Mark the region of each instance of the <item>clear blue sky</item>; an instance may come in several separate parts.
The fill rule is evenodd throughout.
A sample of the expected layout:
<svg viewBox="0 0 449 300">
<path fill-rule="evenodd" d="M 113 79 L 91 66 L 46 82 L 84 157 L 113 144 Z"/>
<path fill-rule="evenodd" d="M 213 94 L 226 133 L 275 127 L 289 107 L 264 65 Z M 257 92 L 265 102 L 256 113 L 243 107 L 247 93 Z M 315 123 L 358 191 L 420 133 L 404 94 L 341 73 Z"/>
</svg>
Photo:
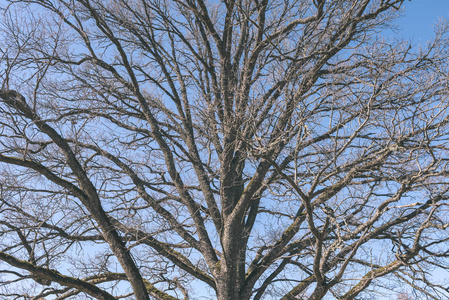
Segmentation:
<svg viewBox="0 0 449 300">
<path fill-rule="evenodd" d="M 396 21 L 401 30 L 399 33 L 405 38 L 411 39 L 415 42 L 424 42 L 433 37 L 433 27 L 438 18 L 449 18 L 449 0 L 413 0 L 404 2 L 405 8 L 405 16 Z"/>
</svg>

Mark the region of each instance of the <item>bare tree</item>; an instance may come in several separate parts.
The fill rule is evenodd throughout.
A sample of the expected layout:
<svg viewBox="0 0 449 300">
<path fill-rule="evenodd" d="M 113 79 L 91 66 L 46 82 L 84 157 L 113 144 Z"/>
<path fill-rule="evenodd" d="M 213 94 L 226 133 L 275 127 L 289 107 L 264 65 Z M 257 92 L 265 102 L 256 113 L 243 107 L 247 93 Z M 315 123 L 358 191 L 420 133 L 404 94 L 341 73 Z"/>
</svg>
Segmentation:
<svg viewBox="0 0 449 300">
<path fill-rule="evenodd" d="M 418 48 L 398 39 L 381 37 L 381 33 L 402 10 L 404 0 L 315 0 L 311 1 L 257 0 L 224 1 L 180 0 L 17 0 L 3 4 L 1 25 L 0 156 L 0 298 L 7 299 L 200 299 L 239 300 L 250 299 L 374 299 L 379 293 L 393 297 L 410 285 L 415 294 L 435 300 L 449 297 L 448 290 L 440 274 L 449 266 L 448 228 L 449 152 L 448 50 L 447 25 L 442 22 L 436 29 L 435 39 Z"/>
</svg>

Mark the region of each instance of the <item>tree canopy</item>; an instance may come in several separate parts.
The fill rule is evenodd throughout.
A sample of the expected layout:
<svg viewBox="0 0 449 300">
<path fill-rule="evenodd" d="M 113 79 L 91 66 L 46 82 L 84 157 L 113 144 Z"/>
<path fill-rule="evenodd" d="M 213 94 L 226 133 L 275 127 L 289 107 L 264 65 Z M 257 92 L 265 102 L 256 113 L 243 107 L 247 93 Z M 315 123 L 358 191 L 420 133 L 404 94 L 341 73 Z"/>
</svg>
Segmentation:
<svg viewBox="0 0 449 300">
<path fill-rule="evenodd" d="M 398 294 L 435 299 L 449 298 L 448 284 L 440 274 L 449 267 L 448 203 L 449 192 L 449 86 L 448 23 L 440 22 L 431 41 L 418 46 L 383 33 L 408 3 L 400 0 L 16 0 L 1 3 L 0 40 L 0 297 L 4 299 L 208 299 L 230 300 L 261 299 L 376 299 Z"/>
</svg>

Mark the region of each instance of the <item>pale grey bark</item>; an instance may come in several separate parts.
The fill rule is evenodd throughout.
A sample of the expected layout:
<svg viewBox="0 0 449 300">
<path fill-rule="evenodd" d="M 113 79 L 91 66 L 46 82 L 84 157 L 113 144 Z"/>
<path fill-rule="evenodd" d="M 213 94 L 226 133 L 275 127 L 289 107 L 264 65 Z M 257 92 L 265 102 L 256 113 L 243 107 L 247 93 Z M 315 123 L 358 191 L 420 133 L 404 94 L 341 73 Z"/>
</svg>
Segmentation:
<svg viewBox="0 0 449 300">
<path fill-rule="evenodd" d="M 448 261 L 448 129 L 449 122 L 447 25 L 441 22 L 432 41 L 420 48 L 401 40 L 382 38 L 380 30 L 391 24 L 405 4 L 403 0 L 299 1 L 256 0 L 228 1 L 178 0 L 174 1 L 132 0 L 109 1 L 15 0 L 2 8 L 1 46 L 0 135 L 0 261 L 4 264 L 1 295 L 7 297 L 74 299 L 86 295 L 100 299 L 190 299 L 204 293 L 215 299 L 356 299 L 373 293 L 405 293 L 404 285 L 429 298 L 439 299 L 449 296 L 444 286 L 426 272 L 434 268 L 447 269 Z M 396 280 L 401 284 L 385 286 L 386 280 Z"/>
</svg>

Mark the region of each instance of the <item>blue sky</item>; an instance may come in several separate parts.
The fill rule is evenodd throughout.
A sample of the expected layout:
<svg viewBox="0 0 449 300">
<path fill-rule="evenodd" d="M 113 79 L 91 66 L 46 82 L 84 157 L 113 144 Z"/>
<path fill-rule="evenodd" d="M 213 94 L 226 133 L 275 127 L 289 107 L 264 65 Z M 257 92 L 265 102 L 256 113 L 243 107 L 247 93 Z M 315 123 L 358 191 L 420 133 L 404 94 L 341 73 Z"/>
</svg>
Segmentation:
<svg viewBox="0 0 449 300">
<path fill-rule="evenodd" d="M 398 33 L 405 38 L 412 39 L 413 42 L 424 42 L 433 37 L 433 27 L 439 18 L 449 18 L 449 0 L 412 0 L 411 2 L 407 1 L 405 3 L 405 9 L 404 16 L 396 21 L 402 31 Z"/>
</svg>

